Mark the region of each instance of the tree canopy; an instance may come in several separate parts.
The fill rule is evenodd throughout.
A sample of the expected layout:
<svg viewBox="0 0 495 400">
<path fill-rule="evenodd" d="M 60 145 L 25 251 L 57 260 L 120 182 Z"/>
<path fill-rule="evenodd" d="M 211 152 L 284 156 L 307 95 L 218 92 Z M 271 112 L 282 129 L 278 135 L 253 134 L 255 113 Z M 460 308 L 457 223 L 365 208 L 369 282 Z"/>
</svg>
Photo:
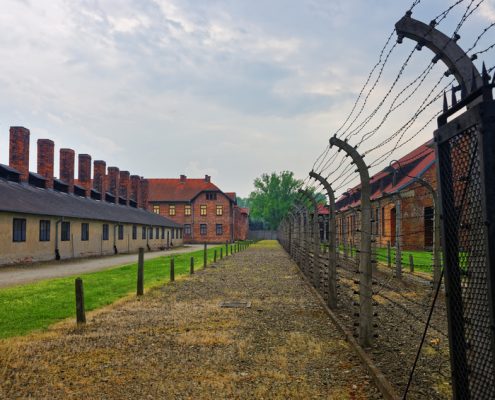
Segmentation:
<svg viewBox="0 0 495 400">
<path fill-rule="evenodd" d="M 255 190 L 249 195 L 250 215 L 255 219 L 262 219 L 266 224 L 269 229 L 276 229 L 283 218 L 289 210 L 297 194 L 298 189 L 302 187 L 302 181 L 295 179 L 292 171 L 283 171 L 279 173 L 273 172 L 270 174 L 265 173 L 254 180 L 254 184 Z"/>
</svg>

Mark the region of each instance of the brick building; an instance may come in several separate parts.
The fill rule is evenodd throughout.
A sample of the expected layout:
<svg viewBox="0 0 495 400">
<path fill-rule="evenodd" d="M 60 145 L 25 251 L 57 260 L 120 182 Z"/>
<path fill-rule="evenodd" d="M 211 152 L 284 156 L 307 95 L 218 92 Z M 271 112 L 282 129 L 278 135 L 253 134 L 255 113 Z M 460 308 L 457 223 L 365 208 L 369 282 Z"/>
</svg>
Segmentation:
<svg viewBox="0 0 495 400">
<path fill-rule="evenodd" d="M 106 162 L 99 160 L 94 160 L 94 174 L 91 180 L 91 155 L 78 154 L 78 179 L 74 178 L 76 156 L 73 149 L 60 149 L 60 170 L 58 179 L 54 177 L 54 165 L 55 143 L 47 138 L 38 140 L 37 174 L 29 171 L 30 131 L 23 127 L 10 127 L 9 165 L 0 164 L 0 265 L 4 264 L 133 252 L 142 247 L 148 250 L 156 250 L 182 244 L 182 226 L 168 219 L 144 210 L 147 187 L 146 181 L 136 175 L 132 175 L 115 167 L 106 168 Z"/>
<path fill-rule="evenodd" d="M 372 222 L 372 233 L 378 247 L 385 247 L 389 241 L 393 247 L 395 243 L 397 226 L 400 230 L 399 235 L 401 242 L 401 247 L 406 250 L 416 250 L 431 249 L 433 238 L 433 200 L 430 192 L 414 178 L 422 178 L 432 185 L 436 191 L 436 173 L 435 154 L 430 144 L 426 143 L 403 157 L 390 167 L 384 169 L 371 178 Z M 360 185 L 345 192 L 336 202 L 336 214 L 337 238 L 339 243 L 354 244 L 358 243 L 360 223 Z"/>
<path fill-rule="evenodd" d="M 207 175 L 201 179 L 192 179 L 182 175 L 177 179 L 148 179 L 149 188 L 148 209 L 153 212 L 168 218 L 184 227 L 184 241 L 188 243 L 221 243 L 244 239 L 247 237 L 248 224 L 247 220 L 248 210 L 237 207 L 235 193 L 224 192 L 211 182 L 211 177 Z"/>
</svg>

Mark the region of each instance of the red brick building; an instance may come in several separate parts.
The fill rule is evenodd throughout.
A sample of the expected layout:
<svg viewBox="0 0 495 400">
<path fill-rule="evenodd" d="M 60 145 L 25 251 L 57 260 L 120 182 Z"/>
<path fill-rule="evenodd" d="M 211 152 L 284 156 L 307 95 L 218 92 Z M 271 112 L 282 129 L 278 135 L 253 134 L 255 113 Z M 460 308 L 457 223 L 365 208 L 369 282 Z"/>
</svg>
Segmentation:
<svg viewBox="0 0 495 400">
<path fill-rule="evenodd" d="M 147 179 L 148 185 L 148 209 L 160 215 L 165 216 L 175 222 L 184 226 L 184 242 L 189 243 L 222 243 L 245 239 L 247 235 L 248 224 L 247 219 L 247 210 L 242 211 L 236 204 L 236 197 L 235 193 L 224 192 L 211 182 L 211 178 L 207 175 L 202 179 L 192 179 L 182 175 L 177 179 Z"/>
<path fill-rule="evenodd" d="M 431 249 L 433 238 L 433 199 L 428 190 L 419 183 L 415 178 L 422 178 L 432 185 L 436 191 L 436 173 L 435 152 L 428 142 L 400 159 L 390 167 L 384 169 L 371 178 L 372 233 L 378 247 L 385 247 L 389 241 L 394 247 L 396 238 L 397 228 L 400 229 L 399 236 L 402 248 L 408 250 Z M 360 216 L 360 185 L 349 190 L 336 201 L 337 216 L 336 217 L 338 243 L 355 244 L 359 241 Z"/>
</svg>

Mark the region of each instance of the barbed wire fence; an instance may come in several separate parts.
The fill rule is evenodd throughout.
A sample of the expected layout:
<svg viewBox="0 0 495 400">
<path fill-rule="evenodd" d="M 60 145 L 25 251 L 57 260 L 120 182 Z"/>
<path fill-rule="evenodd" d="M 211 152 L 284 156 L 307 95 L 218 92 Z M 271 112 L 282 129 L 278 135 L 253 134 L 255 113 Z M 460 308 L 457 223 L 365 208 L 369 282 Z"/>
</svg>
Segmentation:
<svg viewBox="0 0 495 400">
<path fill-rule="evenodd" d="M 481 74 L 472 63 L 481 55 L 485 55 L 495 48 L 495 43 L 485 43 L 495 21 L 483 27 L 465 53 L 457 44 L 461 30 L 485 0 L 457 0 L 426 24 L 412 18 L 412 11 L 421 1 L 415 1 L 387 38 L 350 111 L 314 163 L 310 175 L 304 178 L 301 192 L 288 217 L 280 225 L 278 238 L 313 285 L 321 294 L 346 331 L 353 336 L 391 383 L 390 398 L 449 398 L 491 398 L 495 397 L 493 310 L 489 307 L 490 283 L 495 281 L 487 269 L 491 239 L 487 230 L 490 206 L 486 186 L 487 176 L 481 172 L 492 162 L 480 156 L 479 143 L 494 143 L 480 137 L 486 126 L 495 131 L 493 120 L 487 120 L 486 114 L 495 115 L 492 94 L 495 78 L 489 78 L 495 67 L 484 67 Z M 404 38 L 411 38 L 417 42 L 406 55 L 382 97 L 377 100 L 375 94 L 385 76 L 391 76 L 387 68 Z M 425 46 L 436 53 L 430 63 L 416 76 L 401 84 L 415 56 Z M 475 124 L 454 129 L 446 119 L 466 108 L 470 116 L 482 107 L 485 112 L 474 115 Z M 397 160 L 397 154 L 422 135 L 430 139 L 434 120 L 439 121 L 436 139 Z M 436 28 L 465 3 L 452 35 L 446 36 Z M 330 200 L 326 207 L 315 207 L 314 200 L 322 196 Z M 448 66 L 448 70 L 434 78 L 440 60 Z M 413 102 L 417 107 L 407 116 L 405 106 Z M 440 216 L 446 205 L 453 208 L 441 220 Z M 399 121 L 399 127 L 390 129 L 393 117 Z M 446 292 L 455 293 L 454 300 L 446 298 Z M 344 189 L 345 193 L 337 198 L 336 193 Z M 446 284 L 441 258 L 445 263 Z M 438 159 L 442 151 L 449 156 Z M 443 134 L 448 128 L 456 133 Z"/>
</svg>

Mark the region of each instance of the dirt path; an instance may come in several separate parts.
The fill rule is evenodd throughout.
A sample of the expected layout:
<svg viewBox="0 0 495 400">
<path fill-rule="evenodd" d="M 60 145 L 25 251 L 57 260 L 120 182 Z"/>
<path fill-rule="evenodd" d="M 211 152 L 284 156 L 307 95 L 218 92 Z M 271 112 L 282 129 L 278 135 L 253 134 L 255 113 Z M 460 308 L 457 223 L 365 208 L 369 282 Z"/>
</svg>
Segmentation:
<svg viewBox="0 0 495 400">
<path fill-rule="evenodd" d="M 275 242 L 262 242 L 219 262 L 215 268 L 199 271 L 193 276 L 148 292 L 141 300 L 131 299 L 89 316 L 86 327 L 78 329 L 71 320 L 58 325 L 49 331 L 24 338 L 0 341 L 0 398 L 101 399 L 371 399 L 380 398 L 370 379 L 348 345 L 329 320 L 320 304 L 298 274 L 296 266 Z M 251 308 L 220 308 L 219 303 L 228 300 L 246 300 L 251 302 Z"/>
<path fill-rule="evenodd" d="M 23 265 L 5 266 L 0 266 L 0 288 L 34 282 L 46 279 L 56 278 L 97 271 L 111 268 L 131 263 L 137 262 L 137 254 L 124 254 L 112 256 L 98 257 L 82 259 L 66 260 Z M 195 251 L 203 248 L 203 245 L 189 245 L 173 250 L 160 251 L 145 253 L 145 259 L 149 259 L 169 255 Z"/>
</svg>

